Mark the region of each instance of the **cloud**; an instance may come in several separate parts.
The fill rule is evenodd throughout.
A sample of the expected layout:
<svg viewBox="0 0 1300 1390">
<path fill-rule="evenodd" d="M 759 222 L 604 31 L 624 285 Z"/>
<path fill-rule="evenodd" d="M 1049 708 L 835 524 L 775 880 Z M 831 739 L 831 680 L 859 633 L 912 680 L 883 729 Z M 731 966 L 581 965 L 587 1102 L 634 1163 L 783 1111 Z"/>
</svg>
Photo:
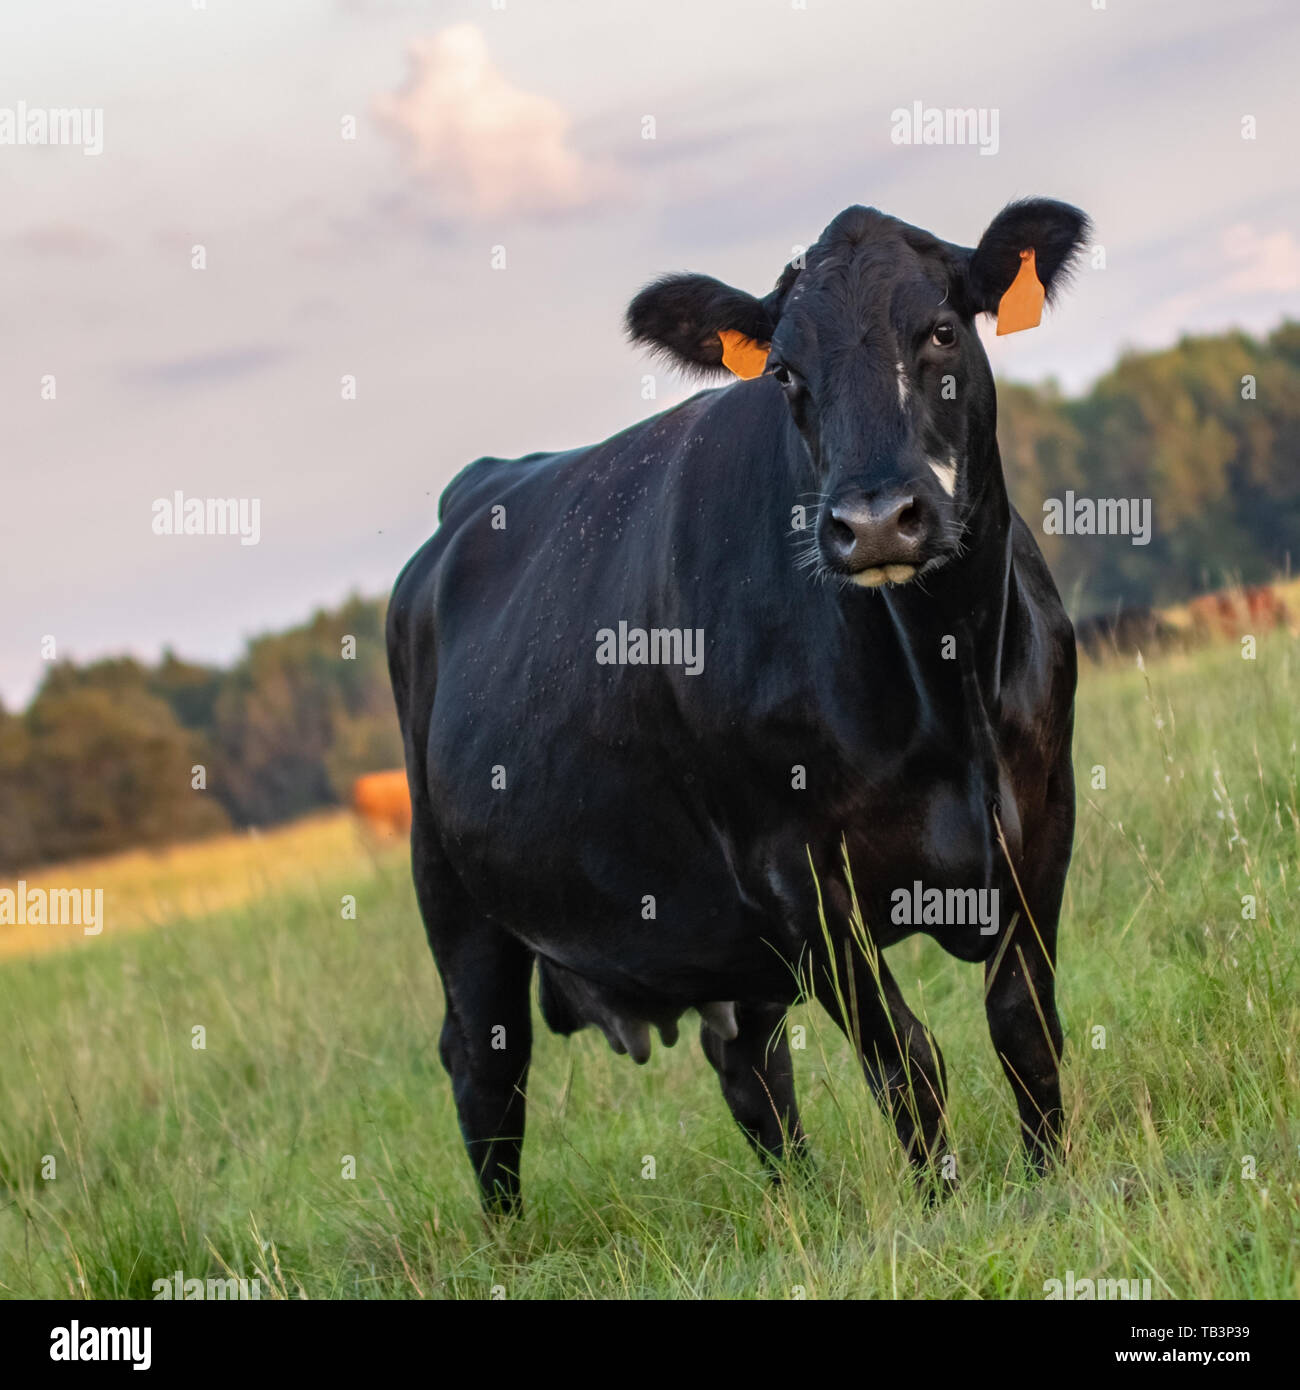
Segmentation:
<svg viewBox="0 0 1300 1390">
<path fill-rule="evenodd" d="M 72 223 L 47 223 L 33 226 L 9 239 L 15 246 L 34 255 L 79 259 L 89 259 L 101 255 L 108 247 L 108 241 L 86 228 Z"/>
<path fill-rule="evenodd" d="M 1300 282 L 1300 245 L 1289 230 L 1260 231 L 1253 223 L 1238 222 L 1206 239 L 1200 239 L 1176 258 L 1170 292 L 1151 304 L 1142 317 L 1142 330 L 1132 338 L 1136 345 L 1158 346 L 1187 331 L 1216 331 L 1229 325 L 1263 332 L 1280 314 L 1295 313 Z M 1170 259 L 1163 249 L 1158 254 L 1162 263 Z"/>
<path fill-rule="evenodd" d="M 169 388 L 183 388 L 228 382 L 259 373 L 284 361 L 289 354 L 279 347 L 249 347 L 197 355 L 135 367 L 125 370 L 124 377 L 130 384 Z"/>
<path fill-rule="evenodd" d="M 1249 223 L 1240 223 L 1228 228 L 1223 237 L 1223 251 L 1229 261 L 1240 265 L 1227 279 L 1223 288 L 1235 293 L 1246 294 L 1289 291 L 1300 288 L 1300 249 L 1290 231 L 1282 229 L 1270 234 L 1260 234 Z"/>
<path fill-rule="evenodd" d="M 403 88 L 376 98 L 373 110 L 382 127 L 403 146 L 414 174 L 452 211 L 473 216 L 490 216 L 508 212 L 551 213 L 578 209 L 595 201 L 598 180 L 590 164 L 569 145 L 570 119 L 556 101 L 515 87 L 493 64 L 482 31 L 465 23 L 409 45 L 410 72 Z"/>
</svg>

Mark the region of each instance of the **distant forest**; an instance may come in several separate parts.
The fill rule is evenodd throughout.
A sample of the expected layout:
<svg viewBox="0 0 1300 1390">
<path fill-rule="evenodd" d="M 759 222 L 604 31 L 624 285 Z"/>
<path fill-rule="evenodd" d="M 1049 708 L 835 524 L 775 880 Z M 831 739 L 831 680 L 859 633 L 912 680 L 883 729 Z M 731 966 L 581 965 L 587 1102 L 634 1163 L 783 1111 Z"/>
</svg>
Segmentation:
<svg viewBox="0 0 1300 1390">
<path fill-rule="evenodd" d="M 383 635 L 384 600 L 356 598 L 289 631 L 258 638 L 229 670 L 194 664 L 169 652 L 153 667 L 128 658 L 53 665 L 24 713 L 0 712 L 0 867 L 4 870 L 198 837 L 227 829 L 269 825 L 346 800 L 352 780 L 362 772 L 401 765 L 401 748 L 387 674 Z M 1066 399 L 1053 384 L 999 386 L 999 436 L 1010 495 L 1037 536 L 1069 607 L 1076 616 L 1122 604 L 1166 604 L 1234 579 L 1251 582 L 1270 578 L 1300 553 L 1300 324 L 1287 321 L 1263 341 L 1241 334 L 1185 339 L 1165 351 L 1127 354 L 1083 396 Z M 1043 535 L 1043 501 L 1069 491 L 1092 497 L 1151 498 L 1153 527 L 1150 544 L 1134 547 L 1125 538 Z M 204 790 L 195 790 L 195 766 L 203 767 Z M 355 639 L 355 654 L 345 658 L 346 637 Z"/>
<path fill-rule="evenodd" d="M 999 440 L 1009 493 L 1039 541 L 1070 612 L 1077 617 L 1122 604 L 1166 605 L 1234 580 L 1249 583 L 1270 579 L 1300 558 L 1300 323 L 1286 321 L 1263 341 L 1241 333 L 1184 339 L 1165 351 L 1127 354 L 1083 396 L 1067 399 L 1054 387 L 999 383 Z M 1063 496 L 1067 489 L 1094 498 L 1151 498 L 1151 543 L 1137 547 L 1125 539 L 1043 534 L 1043 499 Z"/>
<path fill-rule="evenodd" d="M 236 827 L 271 825 L 345 800 L 354 777 L 365 771 L 402 765 L 402 750 L 387 671 L 383 626 L 385 601 L 354 598 L 333 612 L 319 612 L 305 626 L 254 640 L 239 663 L 227 670 L 187 662 L 168 652 L 155 667 L 127 658 L 53 665 L 24 714 L 0 713 L 0 867 L 7 869 L 194 838 Z M 344 657 L 345 640 L 355 638 L 355 656 Z M 204 789 L 196 790 L 194 767 L 201 767 Z"/>
</svg>

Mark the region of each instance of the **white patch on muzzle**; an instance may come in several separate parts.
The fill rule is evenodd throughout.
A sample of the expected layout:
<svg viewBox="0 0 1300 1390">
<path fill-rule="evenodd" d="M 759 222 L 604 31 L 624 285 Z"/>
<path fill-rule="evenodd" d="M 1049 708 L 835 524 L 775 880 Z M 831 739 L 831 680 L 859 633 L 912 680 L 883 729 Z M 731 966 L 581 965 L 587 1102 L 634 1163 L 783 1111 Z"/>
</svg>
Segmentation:
<svg viewBox="0 0 1300 1390">
<path fill-rule="evenodd" d="M 941 486 L 949 497 L 954 497 L 957 478 L 957 463 L 955 455 L 950 455 L 948 463 L 944 464 L 932 459 L 928 461 L 930 466 Z"/>
</svg>

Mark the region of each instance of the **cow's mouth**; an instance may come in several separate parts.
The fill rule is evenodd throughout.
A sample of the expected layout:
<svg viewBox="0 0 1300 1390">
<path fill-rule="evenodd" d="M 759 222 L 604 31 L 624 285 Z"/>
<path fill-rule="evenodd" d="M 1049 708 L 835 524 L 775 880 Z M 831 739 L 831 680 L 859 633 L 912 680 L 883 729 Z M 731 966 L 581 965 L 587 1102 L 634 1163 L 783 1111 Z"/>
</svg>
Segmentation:
<svg viewBox="0 0 1300 1390">
<path fill-rule="evenodd" d="M 880 566 L 868 567 L 855 572 L 848 576 L 853 584 L 866 588 L 875 588 L 880 586 L 905 584 L 915 577 L 918 566 L 910 564 L 890 564 Z"/>
</svg>

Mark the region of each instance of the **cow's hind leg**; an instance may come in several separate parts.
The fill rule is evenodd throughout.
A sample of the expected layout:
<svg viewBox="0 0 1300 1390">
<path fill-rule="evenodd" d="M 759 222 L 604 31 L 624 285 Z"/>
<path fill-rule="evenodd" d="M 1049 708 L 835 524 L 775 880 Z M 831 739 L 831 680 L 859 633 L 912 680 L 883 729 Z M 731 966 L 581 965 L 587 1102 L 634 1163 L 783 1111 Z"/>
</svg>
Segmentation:
<svg viewBox="0 0 1300 1390">
<path fill-rule="evenodd" d="M 846 935 L 839 943 L 835 967 L 829 966 L 824 956 L 815 969 L 814 989 L 818 998 L 858 1050 L 866 1078 L 881 1109 L 893 1122 L 901 1145 L 917 1176 L 925 1181 L 933 1196 L 951 1176 L 944 1165 L 946 1073 L 938 1044 L 909 1009 L 879 950 L 869 963 L 859 945 Z"/>
<path fill-rule="evenodd" d="M 729 1109 L 754 1149 L 778 1179 L 784 1163 L 808 1160 L 807 1144 L 797 1110 L 791 1058 L 786 1031 L 786 1006 L 781 1004 L 739 1004 L 736 1010 L 737 1036 L 729 1041 L 720 1036 L 708 1022 L 701 1025 L 701 1043 L 705 1054 L 718 1075 Z"/>
<path fill-rule="evenodd" d="M 462 1136 L 480 1187 L 484 1209 L 492 1215 L 511 1215 L 520 1212 L 520 1162 L 525 1126 L 525 1093 L 531 1048 L 530 981 L 533 959 L 529 950 L 475 910 L 443 856 L 434 834 L 416 823 L 412 836 L 413 866 L 418 901 L 444 988 L 446 1011 L 440 1041 L 440 1057 L 451 1078 Z"/>
</svg>

